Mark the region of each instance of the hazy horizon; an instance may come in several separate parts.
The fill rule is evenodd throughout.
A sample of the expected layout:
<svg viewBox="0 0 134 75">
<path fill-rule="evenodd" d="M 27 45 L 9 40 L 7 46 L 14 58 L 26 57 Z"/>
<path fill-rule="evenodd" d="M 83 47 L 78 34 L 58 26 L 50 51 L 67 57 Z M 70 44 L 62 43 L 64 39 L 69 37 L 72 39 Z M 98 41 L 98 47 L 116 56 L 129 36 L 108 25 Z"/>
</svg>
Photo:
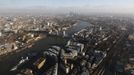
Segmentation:
<svg viewBox="0 0 134 75">
<path fill-rule="evenodd" d="M 118 13 L 133 14 L 134 12 L 134 0 L 1 0 L 0 3 L 0 11 L 1 9 L 0 13 L 29 13 L 42 12 L 51 13 L 49 12 L 54 13 L 65 13 L 69 12 L 86 13 L 95 13 L 93 12 L 102 13 Z"/>
</svg>

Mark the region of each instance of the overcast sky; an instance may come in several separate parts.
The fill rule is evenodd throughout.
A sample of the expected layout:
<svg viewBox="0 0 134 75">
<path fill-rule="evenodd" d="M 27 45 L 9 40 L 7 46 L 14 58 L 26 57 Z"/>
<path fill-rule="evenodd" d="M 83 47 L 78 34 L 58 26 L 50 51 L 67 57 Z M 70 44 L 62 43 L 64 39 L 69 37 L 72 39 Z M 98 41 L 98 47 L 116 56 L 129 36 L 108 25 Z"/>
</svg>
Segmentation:
<svg viewBox="0 0 134 75">
<path fill-rule="evenodd" d="M 40 7 L 43 8 L 49 7 L 53 8 L 57 7 L 55 8 L 64 7 L 74 7 L 79 9 L 79 7 L 81 11 L 81 9 L 85 10 L 83 9 L 87 10 L 85 9 L 91 9 L 95 11 L 103 11 L 101 10 L 105 11 L 109 11 L 122 12 L 132 12 L 130 13 L 134 12 L 134 0 L 0 0 L 0 10 L 7 9 L 7 10 L 10 9 L 19 9 L 23 8 L 21 9 L 33 8 L 40 9 Z"/>
</svg>

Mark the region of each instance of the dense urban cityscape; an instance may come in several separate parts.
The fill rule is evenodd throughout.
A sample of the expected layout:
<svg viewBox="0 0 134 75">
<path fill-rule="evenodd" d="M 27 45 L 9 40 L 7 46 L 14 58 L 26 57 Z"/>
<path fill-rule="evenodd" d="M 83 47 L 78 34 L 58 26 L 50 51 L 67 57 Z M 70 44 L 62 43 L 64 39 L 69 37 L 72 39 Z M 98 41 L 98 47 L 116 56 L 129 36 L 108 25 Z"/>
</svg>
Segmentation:
<svg viewBox="0 0 134 75">
<path fill-rule="evenodd" d="M 66 16 L 8 16 L 0 17 L 0 68 L 0 74 L 5 75 L 134 75 L 134 59 L 133 55 L 134 51 L 133 52 L 134 40 L 134 19 L 128 17 L 106 16 L 90 16 L 78 15 L 70 14 Z"/>
<path fill-rule="evenodd" d="M 0 75 L 134 75 L 134 0 L 0 0 Z"/>
</svg>

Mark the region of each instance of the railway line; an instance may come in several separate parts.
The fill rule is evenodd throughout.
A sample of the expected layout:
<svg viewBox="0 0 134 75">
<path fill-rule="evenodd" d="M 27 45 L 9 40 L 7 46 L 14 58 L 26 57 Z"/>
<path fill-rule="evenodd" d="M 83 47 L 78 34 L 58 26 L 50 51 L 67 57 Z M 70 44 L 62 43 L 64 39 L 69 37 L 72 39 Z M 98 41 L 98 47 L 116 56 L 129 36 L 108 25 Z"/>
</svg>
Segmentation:
<svg viewBox="0 0 134 75">
<path fill-rule="evenodd" d="M 93 75 L 108 75 L 106 74 L 105 74 L 107 70 L 106 67 L 107 65 L 108 67 L 107 63 L 108 65 L 110 60 L 111 62 L 113 57 L 118 55 L 122 50 L 120 49 L 119 48 L 123 45 L 124 41 L 127 37 L 129 33 L 129 32 L 126 31 L 124 32 L 119 36 L 121 37 L 117 39 L 119 40 L 114 44 L 113 44 L 107 54 L 107 57 L 105 58 L 104 59 L 100 64 L 97 68 L 96 66 L 96 70 L 95 68 L 94 71 L 90 74 Z"/>
</svg>

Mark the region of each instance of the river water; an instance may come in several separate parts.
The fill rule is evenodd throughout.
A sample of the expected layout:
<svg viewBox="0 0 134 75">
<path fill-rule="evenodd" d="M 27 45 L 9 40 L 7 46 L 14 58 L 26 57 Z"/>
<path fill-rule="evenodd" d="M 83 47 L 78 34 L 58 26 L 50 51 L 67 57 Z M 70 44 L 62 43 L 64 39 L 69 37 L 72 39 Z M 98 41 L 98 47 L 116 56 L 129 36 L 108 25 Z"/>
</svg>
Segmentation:
<svg viewBox="0 0 134 75">
<path fill-rule="evenodd" d="M 77 24 L 66 31 L 67 36 L 71 36 L 75 33 L 81 30 L 82 29 L 92 26 L 93 25 L 89 23 L 84 21 L 78 21 Z"/>
</svg>

